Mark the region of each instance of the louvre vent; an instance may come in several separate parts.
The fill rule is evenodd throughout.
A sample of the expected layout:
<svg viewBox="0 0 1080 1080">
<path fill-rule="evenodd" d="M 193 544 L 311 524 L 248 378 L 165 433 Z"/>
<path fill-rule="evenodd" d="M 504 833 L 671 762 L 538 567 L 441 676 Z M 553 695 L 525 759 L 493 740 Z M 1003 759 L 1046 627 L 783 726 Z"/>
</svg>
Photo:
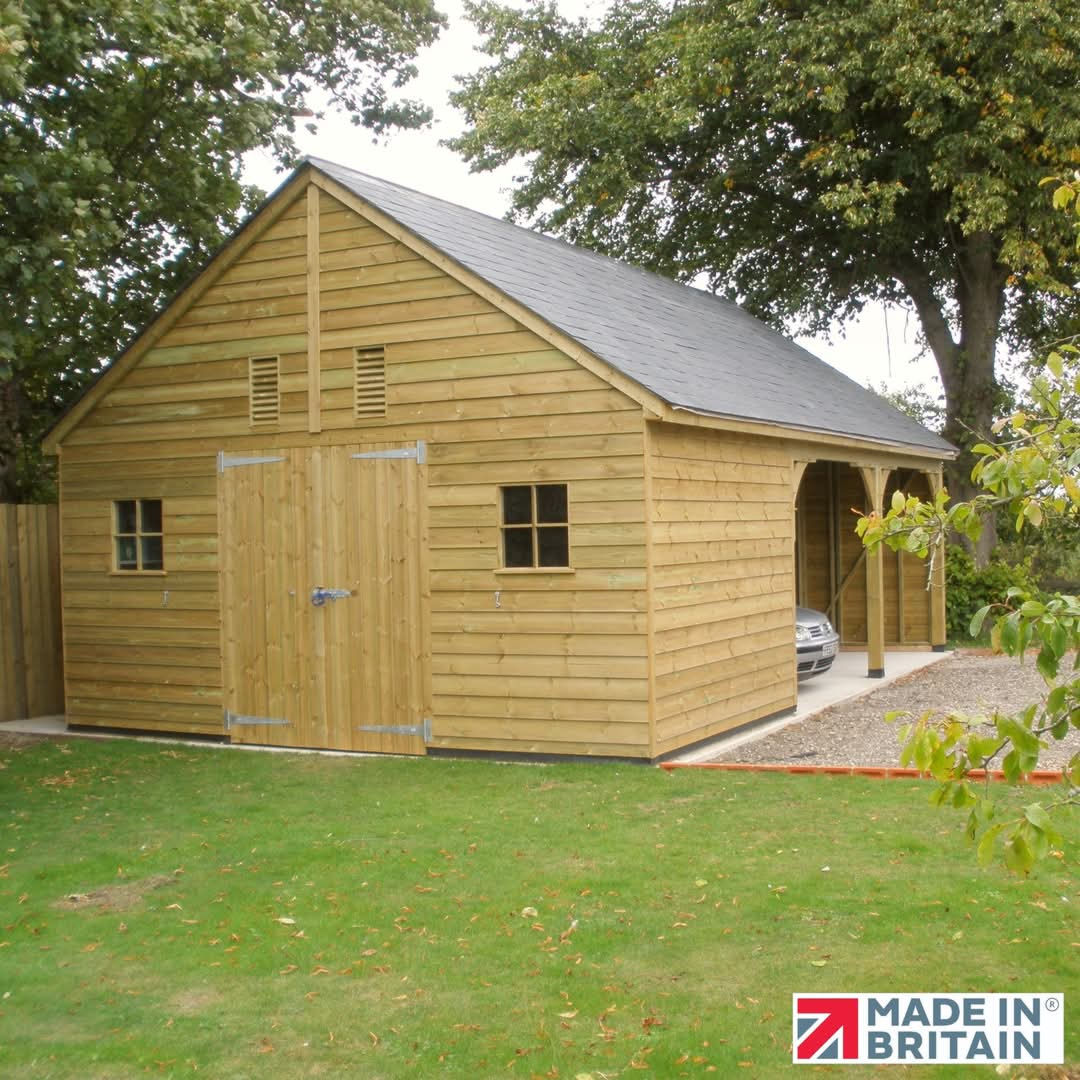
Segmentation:
<svg viewBox="0 0 1080 1080">
<path fill-rule="evenodd" d="M 380 417 L 386 415 L 386 385 L 384 348 L 357 348 L 355 354 L 354 385 L 354 414 L 356 418 Z"/>
<path fill-rule="evenodd" d="M 279 376 L 279 358 L 276 356 L 251 358 L 249 362 L 250 416 L 252 425 L 278 421 L 280 409 Z"/>
</svg>

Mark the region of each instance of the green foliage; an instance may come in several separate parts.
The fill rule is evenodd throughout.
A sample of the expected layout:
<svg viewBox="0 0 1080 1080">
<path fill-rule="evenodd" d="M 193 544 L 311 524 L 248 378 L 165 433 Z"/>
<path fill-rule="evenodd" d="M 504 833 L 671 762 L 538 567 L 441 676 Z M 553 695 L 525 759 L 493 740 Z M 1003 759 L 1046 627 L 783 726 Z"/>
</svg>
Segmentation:
<svg viewBox="0 0 1080 1080">
<path fill-rule="evenodd" d="M 977 637 L 989 621 L 991 643 L 997 650 L 1020 660 L 1031 650 L 1046 687 L 1042 697 L 1014 714 L 921 716 L 904 730 L 904 757 L 941 781 L 938 802 L 969 809 L 968 836 L 977 843 L 980 861 L 989 860 L 999 847 L 1009 868 L 1025 872 L 1060 841 L 1046 810 L 1073 807 L 1080 801 L 1080 752 L 1067 765 L 1060 792 L 1048 804 L 1034 803 L 1012 820 L 1000 821 L 989 786 L 978 789 L 968 782 L 973 769 L 1000 768 L 1012 784 L 1036 768 L 1047 739 L 1061 740 L 1080 724 L 1080 597 L 1066 593 L 1037 594 L 1024 583 L 1008 587 L 1002 599 L 987 597 L 971 618 L 967 632 Z M 996 424 L 1000 442 L 977 446 L 980 456 L 974 474 L 984 493 L 969 501 L 952 503 L 943 491 L 931 503 L 897 493 L 887 513 L 860 518 L 857 529 L 870 550 L 882 544 L 926 557 L 931 551 L 939 558 L 946 537 L 954 532 L 977 540 L 985 514 L 1005 509 L 1018 535 L 1044 528 L 1053 521 L 1075 534 L 1080 522 L 1080 349 L 1070 345 L 1051 353 L 1042 372 L 1032 381 L 1030 405 Z"/>
<path fill-rule="evenodd" d="M 155 5 L 136 0 L 87 0 L 77 3 L 31 0 L 14 5 L 0 1 L 0 292 L 0 500 L 23 495 L 33 480 L 33 445 L 42 428 L 205 259 L 263 196 L 240 181 L 240 156 L 266 145 L 285 163 L 296 155 L 292 135 L 299 117 L 314 117 L 308 100 L 322 92 L 372 130 L 422 123 L 429 114 L 414 103 L 393 101 L 387 92 L 414 73 L 407 60 L 433 39 L 441 22 L 430 0 L 331 0 L 315 5 L 289 0 L 268 5 L 251 0 L 177 0 Z"/>
<path fill-rule="evenodd" d="M 1073 293 L 1045 285 L 1076 280 L 1071 228 L 1037 184 L 1050 172 L 1070 173 L 1080 145 L 1080 21 L 1054 0 L 940 0 L 932 4 L 874 0 L 746 0 L 740 3 L 638 1 L 612 5 L 596 25 L 560 18 L 552 3 L 536 2 L 521 11 L 487 1 L 471 7 L 493 63 L 465 80 L 456 98 L 471 126 L 453 145 L 479 170 L 513 162 L 520 169 L 513 212 L 571 240 L 688 282 L 704 274 L 710 286 L 777 326 L 819 333 L 873 301 L 901 303 L 913 310 L 939 366 L 946 395 L 946 437 L 960 447 L 987 431 L 999 402 L 993 355 L 1002 335 L 1019 351 L 1045 341 L 1046 327 L 1080 311 Z M 949 477 L 955 493 L 966 494 L 970 461 Z"/>
<path fill-rule="evenodd" d="M 968 641 L 971 619 L 980 608 L 993 605 L 1005 605 L 1010 589 L 1018 589 L 1025 593 L 1033 593 L 1038 589 L 1029 568 L 1023 564 L 1012 564 L 1000 559 L 994 559 L 985 567 L 979 568 L 966 549 L 959 545 L 950 545 L 946 552 L 947 634 L 950 641 Z"/>
</svg>

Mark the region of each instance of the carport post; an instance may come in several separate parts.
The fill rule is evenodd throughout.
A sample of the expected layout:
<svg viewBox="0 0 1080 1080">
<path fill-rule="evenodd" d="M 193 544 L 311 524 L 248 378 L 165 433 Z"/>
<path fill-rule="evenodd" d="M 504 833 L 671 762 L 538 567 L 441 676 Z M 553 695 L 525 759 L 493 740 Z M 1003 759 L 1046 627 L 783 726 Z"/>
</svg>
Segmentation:
<svg viewBox="0 0 1080 1080">
<path fill-rule="evenodd" d="M 866 564 L 867 608 L 868 678 L 883 678 L 885 673 L 884 656 L 884 589 L 883 552 L 880 545 L 877 550 L 867 553 Z M 859 468 L 872 509 L 880 514 L 883 510 L 883 496 L 888 470 L 876 465 Z"/>
<path fill-rule="evenodd" d="M 943 536 L 932 553 L 932 561 L 928 586 L 930 590 L 930 640 L 933 651 L 944 652 L 947 638 L 946 615 L 945 540 Z M 932 496 L 935 498 L 943 486 L 943 471 L 940 467 L 936 470 L 926 472 Z"/>
</svg>

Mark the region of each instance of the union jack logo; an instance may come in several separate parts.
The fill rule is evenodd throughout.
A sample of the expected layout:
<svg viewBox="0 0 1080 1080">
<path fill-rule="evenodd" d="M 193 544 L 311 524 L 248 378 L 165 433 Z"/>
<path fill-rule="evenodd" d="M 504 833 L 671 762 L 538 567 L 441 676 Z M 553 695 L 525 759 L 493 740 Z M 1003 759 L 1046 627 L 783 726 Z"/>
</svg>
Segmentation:
<svg viewBox="0 0 1080 1080">
<path fill-rule="evenodd" d="M 820 1062 L 857 1060 L 859 1056 L 859 1000 L 857 996 L 840 996 L 824 997 L 795 994 L 793 1006 L 793 1062 Z"/>
</svg>

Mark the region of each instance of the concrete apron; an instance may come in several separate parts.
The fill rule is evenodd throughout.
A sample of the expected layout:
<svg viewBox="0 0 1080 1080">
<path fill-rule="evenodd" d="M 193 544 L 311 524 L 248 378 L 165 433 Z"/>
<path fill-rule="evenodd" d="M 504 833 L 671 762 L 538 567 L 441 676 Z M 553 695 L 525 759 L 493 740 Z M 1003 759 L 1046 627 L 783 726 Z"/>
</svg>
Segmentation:
<svg viewBox="0 0 1080 1080">
<path fill-rule="evenodd" d="M 887 652 L 885 656 L 885 677 L 872 679 L 867 676 L 868 656 L 866 651 L 840 651 L 829 672 L 799 683 L 796 709 L 793 713 L 756 725 L 749 729 L 721 735 L 701 746 L 670 759 L 679 763 L 695 763 L 704 762 L 802 721 L 832 706 L 859 698 L 951 656 L 950 652 L 914 651 Z"/>
</svg>

